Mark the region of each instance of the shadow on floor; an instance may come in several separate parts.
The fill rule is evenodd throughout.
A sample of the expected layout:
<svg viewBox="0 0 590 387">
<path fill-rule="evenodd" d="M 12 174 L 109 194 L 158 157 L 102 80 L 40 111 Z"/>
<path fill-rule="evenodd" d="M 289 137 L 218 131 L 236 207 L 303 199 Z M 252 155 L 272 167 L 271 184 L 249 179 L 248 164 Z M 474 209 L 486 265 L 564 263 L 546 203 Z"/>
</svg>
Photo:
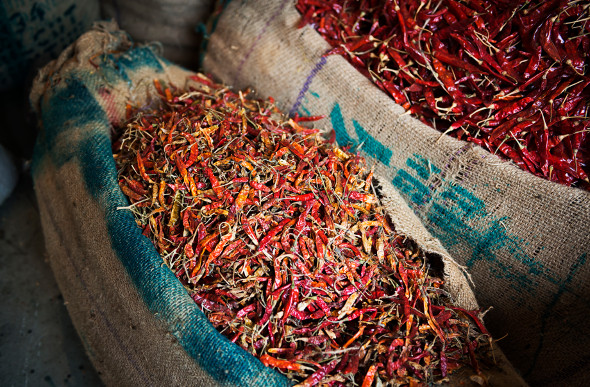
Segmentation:
<svg viewBox="0 0 590 387">
<path fill-rule="evenodd" d="M 69 317 L 63 299 L 46 258 L 42 231 L 31 179 L 29 175 L 21 175 L 20 181 L 12 194 L 0 207 L 0 386 L 102 386 L 100 379 L 89 360 Z"/>
</svg>

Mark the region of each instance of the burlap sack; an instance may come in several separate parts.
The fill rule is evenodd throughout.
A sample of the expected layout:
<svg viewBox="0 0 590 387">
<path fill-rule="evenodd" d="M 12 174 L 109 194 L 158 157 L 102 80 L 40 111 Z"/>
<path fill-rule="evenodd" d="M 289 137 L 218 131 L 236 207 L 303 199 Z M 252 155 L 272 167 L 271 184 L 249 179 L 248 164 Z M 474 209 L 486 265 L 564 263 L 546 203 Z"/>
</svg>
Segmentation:
<svg viewBox="0 0 590 387">
<path fill-rule="evenodd" d="M 86 0 L 82 1 L 70 0 L 5 0 L 0 3 L 0 90 L 21 86 L 37 66 L 45 65 L 49 60 L 54 59 L 69 45 L 91 26 L 93 22 L 99 19 L 99 7 L 98 0 Z"/>
<path fill-rule="evenodd" d="M 68 310 L 92 361 L 107 385 L 213 385 L 270 386 L 289 385 L 289 380 L 266 366 L 218 333 L 210 324 L 175 276 L 163 263 L 155 248 L 136 225 L 131 212 L 123 208 L 129 204 L 118 187 L 116 170 L 109 139 L 111 127 L 123 121 L 127 101 L 139 107 L 149 105 L 155 93 L 152 80 L 156 78 L 186 88 L 188 72 L 161 59 L 148 47 L 131 47 L 126 34 L 111 24 L 101 24 L 94 30 L 84 35 L 55 61 L 41 71 L 33 86 L 31 101 L 38 115 L 41 128 L 35 153 L 33 176 L 50 263 L 67 303 Z M 394 224 L 431 252 L 431 259 L 442 262 L 449 290 L 460 306 L 476 309 L 477 304 L 463 273 L 436 240 L 430 236 L 390 184 L 385 180 L 382 190 Z M 494 386 L 524 385 L 500 351 L 496 351 L 497 367 L 484 374 Z M 468 369 L 453 376 L 451 382 L 471 384 L 469 377 L 474 373 Z"/>
<path fill-rule="evenodd" d="M 197 25 L 206 21 L 212 10 L 212 0 L 100 0 L 103 18 L 115 20 L 122 29 L 129 33 L 136 42 L 148 42 L 157 41 L 163 46 L 163 57 L 191 69 L 196 69 L 199 60 L 198 53 L 201 42 L 201 37 L 196 30 Z"/>
<path fill-rule="evenodd" d="M 41 71 L 33 86 L 31 101 L 39 117 L 41 128 L 35 151 L 33 176 L 49 260 L 74 324 L 93 363 L 106 384 L 115 386 L 248 385 L 266 384 L 276 386 L 288 386 L 288 380 L 275 371 L 265 367 L 257 360 L 221 335 L 211 326 L 181 284 L 166 266 L 149 240 L 142 235 L 129 211 L 119 208 L 129 205 L 118 186 L 110 138 L 111 127 L 124 118 L 126 101 L 141 105 L 148 103 L 150 95 L 154 95 L 152 80 L 156 78 L 175 83 L 182 88 L 187 73 L 176 66 L 170 66 L 147 47 L 131 49 L 126 33 L 116 30 L 114 25 L 101 25 L 98 30 L 87 33 Z"/>
<path fill-rule="evenodd" d="M 209 42 L 204 61 L 205 70 L 236 88 L 254 87 L 261 97 L 273 96 L 285 111 L 324 116 L 323 125 L 335 128 L 337 141 L 342 145 L 350 144 L 377 163 L 377 171 L 395 186 L 426 227 L 470 273 L 475 283 L 475 293 L 480 304 L 494 307 L 485 320 L 497 337 L 507 335 L 500 343 L 509 358 L 533 385 L 577 384 L 584 383 L 590 359 L 590 336 L 584 333 L 590 328 L 588 295 L 590 286 L 590 192 L 552 183 L 529 174 L 474 145 L 445 136 L 410 116 L 340 56 L 322 56 L 331 48 L 310 25 L 297 30 L 299 15 L 292 0 L 233 1 L 223 13 Z"/>
</svg>

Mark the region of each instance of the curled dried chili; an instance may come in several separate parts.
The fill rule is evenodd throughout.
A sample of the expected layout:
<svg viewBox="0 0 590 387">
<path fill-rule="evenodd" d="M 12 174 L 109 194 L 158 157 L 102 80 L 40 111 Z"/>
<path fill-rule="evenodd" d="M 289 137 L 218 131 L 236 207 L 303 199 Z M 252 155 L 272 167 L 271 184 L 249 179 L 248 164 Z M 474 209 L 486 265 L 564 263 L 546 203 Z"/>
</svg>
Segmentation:
<svg viewBox="0 0 590 387">
<path fill-rule="evenodd" d="M 440 0 L 435 1 L 367 0 L 356 1 L 338 0 L 319 1 L 297 0 L 297 7 L 303 16 L 300 25 L 311 24 L 335 48 L 328 54 L 342 54 L 355 67 L 418 119 L 446 134 L 475 143 L 500 156 L 510 159 L 522 169 L 549 180 L 590 190 L 590 121 L 588 117 L 588 102 L 590 98 L 590 78 L 587 73 L 590 55 L 590 4 L 576 0 L 531 1 L 527 0 L 503 1 L 482 0 L 474 1 Z"/>
<path fill-rule="evenodd" d="M 323 140 L 317 130 L 301 126 L 302 118 L 285 119 L 271 101 L 247 99 L 247 93 L 235 93 L 198 74 L 199 87 L 183 92 L 158 82 L 162 100 L 159 109 L 136 111 L 113 146 L 121 190 L 128 195 L 135 220 L 214 326 L 228 338 L 270 366 L 303 385 L 371 385 L 375 380 L 404 384 L 428 383 L 442 380 L 454 370 L 467 363 L 478 371 L 478 363 L 490 348 L 490 337 L 482 328 L 477 311 L 467 311 L 454 306 L 440 279 L 429 267 L 424 252 L 391 225 L 375 187 L 373 173 L 362 158 Z"/>
</svg>

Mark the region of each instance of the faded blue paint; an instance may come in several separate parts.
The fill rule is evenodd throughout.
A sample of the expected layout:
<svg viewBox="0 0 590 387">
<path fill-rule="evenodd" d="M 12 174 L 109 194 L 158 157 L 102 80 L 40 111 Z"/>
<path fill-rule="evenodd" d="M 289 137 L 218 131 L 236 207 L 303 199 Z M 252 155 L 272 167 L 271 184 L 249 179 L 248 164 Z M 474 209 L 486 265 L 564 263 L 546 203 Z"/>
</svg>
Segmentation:
<svg viewBox="0 0 590 387">
<path fill-rule="evenodd" d="M 468 269 L 483 261 L 487 262 L 490 271 L 495 277 L 509 280 L 510 286 L 520 292 L 535 293 L 539 279 L 552 279 L 542 262 L 526 254 L 522 247 L 526 242 L 508 234 L 503 223 L 509 222 L 509 218 L 493 219 L 488 212 L 483 201 L 463 186 L 456 184 L 449 184 L 441 175 L 441 169 L 420 155 L 415 154 L 406 160 L 407 169 L 399 169 L 392 180 L 393 184 L 407 200 L 409 204 L 427 224 L 431 232 L 452 252 L 455 247 L 471 246 L 472 253 L 465 263 Z M 497 259 L 498 251 L 507 252 L 527 270 L 512 270 L 508 264 Z M 482 228 L 475 228 L 472 224 L 478 224 L 480 219 L 487 219 Z"/>
<path fill-rule="evenodd" d="M 408 158 L 406 161 L 406 165 L 412 169 L 415 170 L 419 177 L 423 180 L 427 180 L 433 175 L 437 175 L 441 173 L 441 170 L 428 161 L 426 158 L 415 153 L 413 158 Z"/>
<path fill-rule="evenodd" d="M 299 113 L 302 117 L 303 115 L 307 116 L 311 116 L 311 114 L 309 110 L 303 106 L 300 106 L 299 109 Z"/>
<path fill-rule="evenodd" d="M 392 150 L 388 148 L 367 132 L 357 120 L 352 120 L 354 130 L 358 140 L 354 140 L 350 135 L 347 129 L 341 110 L 340 105 L 336 102 L 330 114 L 331 123 L 336 135 L 336 141 L 341 146 L 350 146 L 353 150 L 360 145 L 360 149 L 367 155 L 379 161 L 388 166 L 393 154 Z"/>
<path fill-rule="evenodd" d="M 400 169 L 392 181 L 392 184 L 402 193 L 411 200 L 414 206 L 418 208 L 428 203 L 431 199 L 431 194 L 429 189 L 416 178 L 404 170 Z"/>
<path fill-rule="evenodd" d="M 113 56 L 113 54 L 109 54 L 109 58 L 114 61 L 115 67 L 121 68 L 130 73 L 137 71 L 138 69 L 147 67 L 158 73 L 162 73 L 164 69 L 160 63 L 161 59 L 155 54 L 151 48 L 147 47 L 140 47 L 127 51 L 125 54 L 117 56 Z"/>
<path fill-rule="evenodd" d="M 359 142 L 361 143 L 361 149 L 367 154 L 383 163 L 384 165 L 389 166 L 392 155 L 392 151 L 376 139 L 365 130 L 356 120 L 352 120 L 353 126 Z"/>
<path fill-rule="evenodd" d="M 344 147 L 349 146 L 356 149 L 357 143 L 349 135 L 346 129 L 346 126 L 341 111 L 340 106 L 337 102 L 333 108 L 330 115 L 332 126 L 335 132 L 336 141 L 339 145 Z"/>
<path fill-rule="evenodd" d="M 162 66 L 162 59 L 157 56 L 150 47 L 144 46 L 127 51 L 124 55 L 110 54 L 94 58 L 94 62 L 100 67 L 99 72 L 100 77 L 97 80 L 101 78 L 108 84 L 114 84 L 121 81 L 126 82 L 131 88 L 131 80 L 129 74 L 133 74 L 141 68 L 148 68 L 157 73 L 163 73 L 164 69 Z"/>
<path fill-rule="evenodd" d="M 53 162 L 58 166 L 70 160 L 75 154 L 75 148 L 71 147 L 66 139 L 78 136 L 81 127 L 94 123 L 98 125 L 108 125 L 108 121 L 102 107 L 94 98 L 83 80 L 75 76 L 70 78 L 66 78 L 63 83 L 56 86 L 55 94 L 42 105 L 42 116 L 47 118 L 43 120 L 43 146 L 48 150 Z"/>
</svg>

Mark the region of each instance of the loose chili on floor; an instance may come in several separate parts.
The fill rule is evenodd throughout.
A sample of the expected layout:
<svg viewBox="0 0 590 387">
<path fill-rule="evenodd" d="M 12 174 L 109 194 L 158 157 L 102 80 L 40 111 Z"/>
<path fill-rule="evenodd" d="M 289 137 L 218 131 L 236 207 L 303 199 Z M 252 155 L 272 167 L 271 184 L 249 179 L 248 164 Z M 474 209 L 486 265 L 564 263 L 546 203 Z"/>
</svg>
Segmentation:
<svg viewBox="0 0 590 387">
<path fill-rule="evenodd" d="M 247 99 L 247 93 L 235 93 L 201 75 L 193 76 L 203 87 L 183 92 L 156 82 L 163 103 L 158 109 L 130 111 L 130 119 L 113 146 L 120 187 L 128 197 L 137 223 L 214 326 L 232 341 L 302 385 L 314 385 L 320 382 L 332 385 L 370 385 L 376 380 L 410 384 L 442 381 L 449 373 L 467 363 L 479 371 L 474 348 L 481 362 L 490 347 L 490 337 L 478 318 L 478 311 L 466 311 L 453 305 L 441 279 L 433 274 L 422 250 L 390 224 L 375 188 L 373 174 L 364 159 L 323 140 L 317 130 L 301 126 L 302 117 L 285 118 L 271 101 Z"/>
<path fill-rule="evenodd" d="M 524 170 L 562 184 L 578 186 L 590 190 L 590 145 L 588 107 L 590 92 L 588 70 L 590 54 L 590 3 L 581 0 L 511 1 L 473 0 L 469 1 L 449 0 L 362 0 L 358 1 L 336 0 L 321 1 L 297 0 L 297 9 L 302 13 L 301 26 L 309 23 L 335 48 L 327 54 L 342 54 L 354 66 L 417 118 L 446 134 L 478 144 L 491 152 L 510 159 Z"/>
</svg>

